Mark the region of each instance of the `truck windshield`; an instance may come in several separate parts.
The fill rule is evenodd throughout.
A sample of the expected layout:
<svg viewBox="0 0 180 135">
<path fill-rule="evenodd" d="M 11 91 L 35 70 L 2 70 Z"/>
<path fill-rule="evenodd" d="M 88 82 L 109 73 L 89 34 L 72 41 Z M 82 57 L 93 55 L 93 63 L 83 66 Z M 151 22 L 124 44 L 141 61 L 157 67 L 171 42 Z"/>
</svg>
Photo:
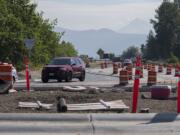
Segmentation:
<svg viewBox="0 0 180 135">
<path fill-rule="evenodd" d="M 55 59 L 51 61 L 50 64 L 51 65 L 70 65 L 71 64 L 70 59 Z"/>
</svg>

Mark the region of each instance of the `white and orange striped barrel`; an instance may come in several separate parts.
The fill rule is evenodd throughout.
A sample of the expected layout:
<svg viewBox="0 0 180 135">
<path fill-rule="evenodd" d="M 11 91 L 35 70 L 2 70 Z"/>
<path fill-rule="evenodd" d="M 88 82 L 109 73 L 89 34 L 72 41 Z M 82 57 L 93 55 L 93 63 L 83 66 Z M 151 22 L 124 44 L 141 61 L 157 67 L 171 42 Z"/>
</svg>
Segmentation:
<svg viewBox="0 0 180 135">
<path fill-rule="evenodd" d="M 126 68 L 126 70 L 128 71 L 128 75 L 130 81 L 131 79 L 132 81 L 133 69 L 132 65 L 128 65 Z"/>
<path fill-rule="evenodd" d="M 155 85 L 157 82 L 157 72 L 152 70 L 150 71 L 148 71 L 148 80 L 147 84 L 148 86 Z"/>
<path fill-rule="evenodd" d="M 163 72 L 163 65 L 161 64 L 159 64 L 158 69 L 159 74 L 160 73 Z"/>
<path fill-rule="evenodd" d="M 129 82 L 128 83 L 129 79 L 128 71 L 123 69 L 124 70 L 120 70 L 119 75 L 119 85 L 127 85 Z"/>
<path fill-rule="evenodd" d="M 118 64 L 117 63 L 113 63 L 113 74 L 118 74 Z"/>
</svg>

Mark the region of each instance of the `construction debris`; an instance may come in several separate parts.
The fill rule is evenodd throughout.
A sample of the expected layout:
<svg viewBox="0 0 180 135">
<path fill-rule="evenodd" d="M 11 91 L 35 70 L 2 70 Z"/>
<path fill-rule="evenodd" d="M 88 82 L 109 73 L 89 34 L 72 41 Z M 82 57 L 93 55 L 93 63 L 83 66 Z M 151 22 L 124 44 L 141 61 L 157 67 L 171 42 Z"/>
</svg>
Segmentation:
<svg viewBox="0 0 180 135">
<path fill-rule="evenodd" d="M 85 90 L 86 90 L 86 88 L 82 86 L 73 86 L 75 87 L 69 86 L 63 86 L 63 90 L 65 91 L 74 92 L 81 92 Z"/>
<path fill-rule="evenodd" d="M 9 93 L 16 93 L 18 92 L 14 89 L 11 89 L 10 88 Z"/>
<path fill-rule="evenodd" d="M 57 112 L 67 112 L 67 105 L 65 99 L 63 98 L 58 97 L 57 100 L 58 100 L 57 103 Z"/>
<path fill-rule="evenodd" d="M 40 108 L 48 110 L 52 109 L 53 104 L 44 104 L 39 101 L 35 101 L 37 102 L 20 102 L 18 103 L 18 107 L 23 108 L 33 108 L 42 109 Z"/>
<path fill-rule="evenodd" d="M 141 108 L 140 111 L 140 113 L 149 113 L 150 112 L 150 108 Z"/>
</svg>

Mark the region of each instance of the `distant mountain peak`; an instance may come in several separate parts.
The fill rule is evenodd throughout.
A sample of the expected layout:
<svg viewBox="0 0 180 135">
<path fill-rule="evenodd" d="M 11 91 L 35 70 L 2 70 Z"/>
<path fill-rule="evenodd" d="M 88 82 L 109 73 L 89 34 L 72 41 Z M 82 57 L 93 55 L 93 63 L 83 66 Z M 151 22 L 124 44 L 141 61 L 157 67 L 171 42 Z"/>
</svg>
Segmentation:
<svg viewBox="0 0 180 135">
<path fill-rule="evenodd" d="M 136 18 L 134 19 L 128 24 L 119 30 L 118 32 L 123 33 L 127 33 L 131 34 L 129 33 L 134 34 L 148 34 L 151 28 L 152 27 L 150 23 L 139 18 Z"/>
</svg>

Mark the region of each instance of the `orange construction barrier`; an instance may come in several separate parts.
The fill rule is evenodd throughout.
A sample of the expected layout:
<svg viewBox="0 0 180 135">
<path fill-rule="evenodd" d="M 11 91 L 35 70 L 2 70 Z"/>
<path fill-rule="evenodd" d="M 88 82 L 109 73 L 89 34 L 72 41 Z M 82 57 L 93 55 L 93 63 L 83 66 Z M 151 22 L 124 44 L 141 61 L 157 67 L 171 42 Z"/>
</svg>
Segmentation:
<svg viewBox="0 0 180 135">
<path fill-rule="evenodd" d="M 167 67 L 166 73 L 167 75 L 171 75 L 172 71 L 172 65 L 170 63 Z"/>
<path fill-rule="evenodd" d="M 113 74 L 118 74 L 118 65 L 115 63 L 113 63 Z"/>
<path fill-rule="evenodd" d="M 109 67 L 108 66 L 107 62 L 105 62 L 104 65 L 105 68 Z"/>
<path fill-rule="evenodd" d="M 128 65 L 126 68 L 126 69 L 128 72 L 129 81 L 130 80 L 132 80 L 132 76 L 133 72 L 132 74 L 133 70 L 132 65 Z"/>
<path fill-rule="evenodd" d="M 150 71 L 152 67 L 152 65 L 150 64 L 147 65 L 147 70 Z"/>
<path fill-rule="evenodd" d="M 101 69 L 102 69 L 106 68 L 104 67 L 104 63 L 99 64 L 101 65 Z"/>
<path fill-rule="evenodd" d="M 129 80 L 128 71 L 126 70 L 121 70 L 119 73 L 119 85 L 127 85 Z"/>
<path fill-rule="evenodd" d="M 5 82 L 10 83 L 12 83 L 13 79 L 12 74 L 12 65 L 8 64 L 4 64 L 0 65 L 0 79 Z"/>
<path fill-rule="evenodd" d="M 121 63 L 118 63 L 118 68 L 122 68 L 122 67 Z"/>
<path fill-rule="evenodd" d="M 158 72 L 161 73 L 163 72 L 163 65 L 161 63 L 158 67 Z"/>
<path fill-rule="evenodd" d="M 4 88 L 0 89 L 0 93 L 4 93 L 7 92 L 11 87 L 12 89 L 13 83 L 12 68 L 12 65 L 10 64 L 0 64 L 0 82 L 3 84 Z"/>
<path fill-rule="evenodd" d="M 156 84 L 157 80 L 157 75 L 156 71 L 148 71 L 148 80 L 147 85 L 150 86 Z"/>
<path fill-rule="evenodd" d="M 147 64 L 145 64 L 143 65 L 144 69 L 147 69 L 148 65 L 147 67 Z"/>
<path fill-rule="evenodd" d="M 152 64 L 151 69 L 152 71 L 156 71 L 156 65 L 154 64 Z"/>
<path fill-rule="evenodd" d="M 145 77 L 143 75 L 143 67 L 139 67 L 141 68 L 140 73 L 140 78 L 141 78 Z"/>
<path fill-rule="evenodd" d="M 177 65 L 175 69 L 175 75 L 173 76 L 178 77 L 179 77 L 179 73 L 180 65 Z"/>
</svg>

